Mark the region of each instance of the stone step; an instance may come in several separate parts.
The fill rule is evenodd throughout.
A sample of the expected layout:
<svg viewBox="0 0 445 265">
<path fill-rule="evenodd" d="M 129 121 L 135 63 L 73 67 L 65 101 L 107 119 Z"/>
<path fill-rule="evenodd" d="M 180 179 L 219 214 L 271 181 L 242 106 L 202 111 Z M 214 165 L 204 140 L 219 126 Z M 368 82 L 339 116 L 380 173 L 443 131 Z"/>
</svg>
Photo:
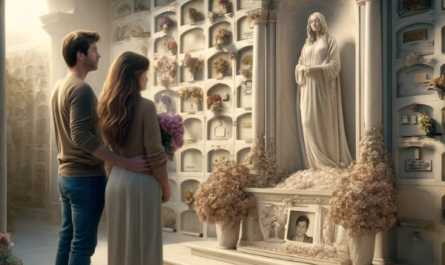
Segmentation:
<svg viewBox="0 0 445 265">
<path fill-rule="evenodd" d="M 198 241 L 196 242 L 191 242 L 169 245 L 164 245 L 164 265 L 226 265 L 230 264 L 235 265 L 307 265 L 307 263 L 303 263 L 281 260 L 265 257 L 243 253 L 239 251 L 223 249 L 217 247 L 217 242 L 213 241 Z"/>
</svg>

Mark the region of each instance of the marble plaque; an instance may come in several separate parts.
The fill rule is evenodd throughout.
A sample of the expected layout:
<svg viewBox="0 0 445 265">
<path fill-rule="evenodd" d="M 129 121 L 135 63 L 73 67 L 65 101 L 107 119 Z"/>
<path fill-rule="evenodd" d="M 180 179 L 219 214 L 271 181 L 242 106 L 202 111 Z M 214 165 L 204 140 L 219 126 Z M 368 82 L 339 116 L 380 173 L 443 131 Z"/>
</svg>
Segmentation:
<svg viewBox="0 0 445 265">
<path fill-rule="evenodd" d="M 432 171 L 432 160 L 406 160 L 405 163 L 405 170 L 408 171 Z"/>
<path fill-rule="evenodd" d="M 403 34 L 403 43 L 414 42 L 414 41 L 425 40 L 427 39 L 427 29 L 425 28 L 416 30 L 410 31 L 408 31 Z"/>
</svg>

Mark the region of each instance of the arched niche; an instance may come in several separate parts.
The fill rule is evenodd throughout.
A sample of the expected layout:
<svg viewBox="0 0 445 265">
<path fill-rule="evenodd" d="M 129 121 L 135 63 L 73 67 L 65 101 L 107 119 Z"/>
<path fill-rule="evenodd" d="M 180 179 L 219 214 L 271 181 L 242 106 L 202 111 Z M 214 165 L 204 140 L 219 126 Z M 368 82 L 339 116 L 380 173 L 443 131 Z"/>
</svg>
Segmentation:
<svg viewBox="0 0 445 265">
<path fill-rule="evenodd" d="M 42 150 L 38 150 L 37 152 L 36 150 L 36 159 L 37 163 L 43 163 L 47 161 L 46 151 Z"/>
<path fill-rule="evenodd" d="M 195 193 L 198 189 L 199 185 L 199 181 L 191 179 L 184 181 L 181 183 L 181 187 L 180 198 L 181 202 L 185 202 L 185 200 L 186 192 L 189 190 L 193 190 Z"/>
<path fill-rule="evenodd" d="M 412 24 L 405 27 L 401 29 L 397 32 L 397 58 L 400 59 L 406 58 L 407 55 L 411 53 L 416 53 L 421 55 L 434 54 L 434 45 L 429 45 L 429 43 L 435 39 L 435 32 L 433 24 L 425 23 L 415 23 L 417 24 Z M 417 30 L 421 30 L 425 28 L 427 32 L 426 35 L 427 39 L 409 42 L 403 42 L 404 36 L 411 33 L 408 33 Z"/>
<path fill-rule="evenodd" d="M 204 101 L 204 96 L 200 96 L 200 100 L 197 102 L 190 96 L 185 99 L 186 100 L 180 99 L 180 104 L 181 112 L 184 113 L 193 113 L 204 110 L 203 109 Z M 202 94 L 202 88 L 198 87 L 194 87 L 200 89 Z"/>
<path fill-rule="evenodd" d="M 170 201 L 173 202 L 177 202 L 178 200 L 178 186 L 175 180 L 171 179 L 168 179 L 169 185 L 172 192 L 172 195 Z"/>
<path fill-rule="evenodd" d="M 17 107 L 15 107 L 13 111 L 13 114 L 14 118 L 19 118 L 23 117 L 24 113 L 24 112 L 21 108 Z"/>
<path fill-rule="evenodd" d="M 216 225 L 214 224 L 207 224 L 207 235 L 208 239 L 209 237 L 211 238 L 215 238 L 217 237 L 216 230 Z"/>
<path fill-rule="evenodd" d="M 177 170 L 177 162 L 176 155 L 174 155 L 172 160 L 167 160 L 167 162 L 168 172 L 175 173 Z"/>
<path fill-rule="evenodd" d="M 125 40 L 129 40 L 131 36 L 130 34 L 131 30 L 130 25 L 126 24 L 120 24 L 115 27 L 113 32 L 114 36 L 114 38 L 113 36 L 115 42 L 119 42 Z"/>
<path fill-rule="evenodd" d="M 182 53 L 186 53 L 195 51 L 202 50 L 205 48 L 205 39 L 204 30 L 201 28 L 197 27 L 186 31 L 182 33 L 180 39 L 181 39 L 181 43 L 180 52 Z"/>
<path fill-rule="evenodd" d="M 212 87 L 207 90 L 207 97 L 212 95 L 219 94 L 222 98 L 222 105 L 225 111 L 230 111 L 232 110 L 233 102 L 233 94 L 231 89 L 228 85 L 221 83 L 219 83 L 212 86 Z M 207 105 L 206 104 L 208 110 L 209 109 L 211 108 Z"/>
<path fill-rule="evenodd" d="M 218 116 L 220 117 L 215 117 L 207 121 L 207 140 L 216 141 L 227 141 L 232 138 L 232 134 L 233 122 L 231 117 L 225 116 Z"/>
<path fill-rule="evenodd" d="M 48 116 L 48 106 L 44 105 L 41 105 L 37 107 L 37 116 L 40 117 L 44 117 Z"/>
<path fill-rule="evenodd" d="M 163 90 L 158 92 L 157 92 L 154 97 L 155 103 L 156 104 L 158 113 L 163 112 L 167 112 L 176 113 L 177 109 L 176 104 L 176 98 L 177 96 L 175 91 L 169 90 Z M 170 97 L 170 101 L 171 101 L 169 105 L 164 104 L 161 99 L 162 99 L 162 95 L 166 95 L 166 96 Z"/>
<path fill-rule="evenodd" d="M 46 170 L 44 165 L 36 165 L 35 167 L 36 177 L 39 178 L 44 178 L 46 175 Z"/>
<path fill-rule="evenodd" d="M 220 52 L 215 54 L 208 59 L 207 64 L 208 78 L 217 78 L 218 76 L 216 71 L 213 66 L 213 62 L 218 59 L 221 58 L 227 61 L 229 65 L 229 66 L 224 69 L 223 77 L 231 77 L 232 75 L 232 62 L 230 58 L 229 60 L 228 53 L 226 52 Z"/>
<path fill-rule="evenodd" d="M 401 69 L 397 72 L 397 97 L 405 97 L 418 95 L 422 95 L 435 94 L 436 92 L 432 90 L 427 90 L 425 85 L 426 85 L 428 80 L 434 80 L 434 69 L 431 65 L 417 64 L 410 67 L 405 67 Z"/>
<path fill-rule="evenodd" d="M 193 24 L 192 23 L 190 19 L 189 13 L 188 13 L 191 8 L 194 8 L 196 11 L 195 19 L 195 23 L 201 21 L 205 20 L 205 16 L 204 1 L 202 0 L 193 0 L 185 3 L 181 8 L 181 25 Z"/>
<path fill-rule="evenodd" d="M 209 0 L 208 3 L 209 12 L 210 11 L 219 14 L 231 13 L 233 9 L 233 1 L 229 1 L 229 5 L 227 8 L 223 8 L 223 6 L 219 5 L 219 1 L 217 0 Z"/>
<path fill-rule="evenodd" d="M 181 154 L 181 171 L 184 172 L 202 172 L 203 170 L 203 163 L 202 165 L 203 156 L 201 151 L 197 149 L 190 149 L 183 151 Z"/>
<path fill-rule="evenodd" d="M 162 216 L 161 220 L 162 224 L 162 227 L 169 228 L 176 228 L 176 215 L 175 211 L 171 208 L 167 206 L 162 206 Z"/>
<path fill-rule="evenodd" d="M 44 75 L 40 75 L 35 78 L 35 82 L 38 87 L 43 88 L 47 88 L 48 85 L 46 80 L 46 76 Z"/>
<path fill-rule="evenodd" d="M 398 158 L 399 166 L 398 168 L 399 172 L 399 179 L 434 179 L 433 171 L 409 171 L 405 170 L 405 167 L 407 160 L 414 160 L 415 156 L 415 149 L 419 149 L 420 155 L 420 160 L 429 160 L 434 161 L 434 150 L 431 149 L 410 147 L 412 148 L 398 149 L 399 154 Z M 432 168 L 435 169 L 435 165 L 433 163 Z"/>
<path fill-rule="evenodd" d="M 188 232 L 199 233 L 203 233 L 203 225 L 199 220 L 198 216 L 196 215 L 196 211 L 192 210 L 187 210 L 183 212 L 182 212 L 180 216 L 181 222 L 181 231 Z"/>
<path fill-rule="evenodd" d="M 134 0 L 134 10 L 135 14 L 137 12 L 148 10 L 150 10 L 150 0 Z"/>
<path fill-rule="evenodd" d="M 237 88 L 237 94 L 236 92 L 237 98 L 237 108 L 243 108 L 247 109 L 252 108 L 252 80 L 245 80 L 241 82 Z"/>
<path fill-rule="evenodd" d="M 193 142 L 198 142 L 203 140 L 203 124 L 201 120 L 196 118 L 189 118 L 184 121 L 184 131 L 185 129 L 184 137 L 184 141 L 190 140 Z"/>
<path fill-rule="evenodd" d="M 239 75 L 240 73 L 239 74 L 240 69 L 253 69 L 253 66 L 248 66 L 243 64 L 242 61 L 245 57 L 249 55 L 253 55 L 253 46 L 247 46 L 239 50 L 238 55 L 238 60 L 236 60 L 237 69 L 236 70 L 236 74 Z M 256 59 L 254 58 L 253 58 L 254 60 Z"/>
<path fill-rule="evenodd" d="M 403 219 L 415 220 L 422 221 L 435 221 L 437 217 L 437 211 L 435 208 L 434 197 L 430 192 L 422 190 L 403 190 L 398 192 L 397 196 L 398 206 L 398 218 Z"/>
<path fill-rule="evenodd" d="M 419 231 L 412 231 L 404 234 L 400 234 L 398 238 L 399 253 L 399 257 L 398 262 L 406 264 L 432 265 L 434 265 L 434 239 L 428 235 Z"/>
<path fill-rule="evenodd" d="M 173 21 L 173 25 L 169 27 L 167 33 L 172 32 L 172 30 L 177 28 L 177 21 L 178 21 L 176 13 L 171 11 L 167 11 L 161 13 L 155 17 L 155 32 L 159 32 L 164 30 L 160 27 L 160 20 L 165 16 L 169 16 L 172 21 Z"/>
<path fill-rule="evenodd" d="M 118 18 L 126 16 L 131 14 L 132 13 L 131 8 L 131 4 L 128 2 L 121 2 L 117 4 L 116 4 L 113 10 L 113 18 Z"/>
<path fill-rule="evenodd" d="M 35 135 L 31 132 L 29 132 L 25 134 L 25 145 L 28 146 L 33 146 L 34 140 L 33 142 L 34 138 L 33 136 Z"/>
<path fill-rule="evenodd" d="M 26 146 L 28 147 L 25 147 L 24 160 L 27 163 L 31 163 L 33 155 L 34 155 L 34 152 L 30 146 Z"/>
<path fill-rule="evenodd" d="M 244 148 L 238 151 L 237 154 L 236 159 L 237 157 L 237 163 L 243 163 L 246 157 L 249 153 L 251 150 L 251 148 L 249 147 L 245 147 L 247 148 Z"/>
<path fill-rule="evenodd" d="M 247 16 L 244 16 L 240 18 L 237 23 L 237 41 L 245 40 L 248 39 L 252 39 L 254 35 L 253 36 L 254 32 L 253 27 L 254 26 L 253 22 L 249 22 Z"/>
<path fill-rule="evenodd" d="M 22 174 L 24 175 L 22 176 L 31 177 L 32 175 L 32 169 L 30 165 L 29 164 L 25 164 L 23 168 Z"/>
<path fill-rule="evenodd" d="M 229 32 L 231 36 L 230 41 L 227 45 L 229 45 L 233 43 L 233 35 L 232 28 L 230 22 L 225 21 L 221 21 L 212 25 L 209 29 L 209 48 L 214 47 L 215 47 L 216 42 L 215 38 L 218 33 L 218 32 L 220 29 L 224 29 L 228 31 Z"/>
<path fill-rule="evenodd" d="M 39 119 L 37 122 L 37 130 L 39 131 L 46 132 L 47 130 L 47 120 L 45 119 Z"/>
<path fill-rule="evenodd" d="M 426 134 L 424 131 L 420 130 L 419 124 L 419 120 L 420 116 L 427 112 L 430 117 L 436 119 L 434 116 L 434 109 L 430 106 L 422 104 L 418 104 L 418 108 L 416 112 L 411 109 L 411 105 L 406 106 L 398 110 L 397 115 L 398 113 L 398 120 L 395 122 L 398 122 L 398 135 L 399 137 L 403 136 L 422 135 Z M 436 120 L 435 123 L 436 132 L 442 131 L 439 125 Z M 408 117 L 408 121 L 404 120 L 404 118 Z"/>
<path fill-rule="evenodd" d="M 22 73 L 22 71 L 20 67 L 17 67 L 14 71 L 14 76 L 20 76 Z"/>
<path fill-rule="evenodd" d="M 154 44 L 155 49 L 155 53 L 156 53 L 162 56 L 163 55 L 170 56 L 173 54 L 168 50 L 167 43 L 170 41 L 175 41 L 174 38 L 168 35 L 164 35 L 164 36 L 155 40 L 155 46 Z"/>
<path fill-rule="evenodd" d="M 37 70 L 35 71 L 38 73 L 44 73 L 45 71 L 45 69 L 44 62 L 40 60 L 37 64 L 36 67 Z"/>
<path fill-rule="evenodd" d="M 32 78 L 28 78 L 27 80 L 26 78 L 25 84 L 28 91 L 33 91 L 34 87 L 33 81 Z"/>
<path fill-rule="evenodd" d="M 40 132 L 38 132 L 36 136 L 36 141 L 37 147 L 46 147 L 48 144 L 48 135 L 42 131 Z"/>
<path fill-rule="evenodd" d="M 253 135 L 252 128 L 252 114 L 250 113 L 246 113 L 239 116 L 238 115 L 237 122 L 237 140 L 250 140 L 253 138 L 252 133 Z"/>
<path fill-rule="evenodd" d="M 46 100 L 46 92 L 42 91 L 38 91 L 40 92 L 37 92 L 36 97 L 37 101 L 40 102 L 45 102 Z"/>
<path fill-rule="evenodd" d="M 212 150 L 208 152 L 207 167 L 207 172 L 209 173 L 213 172 L 214 168 L 213 167 L 213 163 L 217 160 L 219 160 L 224 157 L 226 161 L 229 160 L 230 160 L 231 156 L 230 152 L 228 150 L 224 149 L 221 149 L 217 150 Z"/>
<path fill-rule="evenodd" d="M 25 131 L 28 132 L 33 131 L 34 127 L 34 125 L 33 121 L 27 121 L 25 124 Z"/>
</svg>

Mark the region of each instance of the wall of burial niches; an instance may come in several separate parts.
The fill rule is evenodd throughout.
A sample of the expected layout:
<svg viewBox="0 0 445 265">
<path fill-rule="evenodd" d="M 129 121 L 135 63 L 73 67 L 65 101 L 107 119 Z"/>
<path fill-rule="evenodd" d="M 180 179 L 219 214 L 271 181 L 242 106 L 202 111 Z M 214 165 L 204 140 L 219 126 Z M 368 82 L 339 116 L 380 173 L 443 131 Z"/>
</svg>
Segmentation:
<svg viewBox="0 0 445 265">
<path fill-rule="evenodd" d="M 445 264 L 445 137 L 443 137 L 445 120 L 445 99 L 435 90 L 428 89 L 428 83 L 445 73 L 445 12 L 443 1 L 425 1 L 425 5 L 414 10 L 404 8 L 402 0 L 392 1 L 392 45 L 388 49 L 391 55 L 391 102 L 392 116 L 392 159 L 394 168 L 396 187 L 398 191 L 398 221 L 394 229 L 395 255 L 396 263 L 431 265 L 436 264 Z M 420 118 L 426 113 L 434 119 L 435 135 L 427 137 L 425 132 L 420 129 Z M 417 62 L 413 65 L 407 67 L 407 56 L 413 53 L 417 55 Z"/>
<path fill-rule="evenodd" d="M 186 192 L 190 190 L 196 191 L 200 185 L 214 170 L 212 163 L 222 157 L 241 163 L 249 152 L 252 139 L 252 81 L 239 74 L 239 70 L 244 67 L 240 62 L 243 57 L 253 53 L 253 23 L 249 23 L 246 12 L 254 8 L 258 1 L 232 0 L 229 10 L 221 9 L 217 1 L 209 0 L 174 1 L 160 0 L 117 0 L 112 2 L 112 29 L 114 33 L 112 55 L 114 59 L 122 51 L 132 51 L 148 57 L 151 63 L 148 88 L 141 94 L 155 102 L 158 112 L 170 112 L 182 115 L 185 128 L 184 145 L 176 154 L 172 161 L 168 161 L 169 181 L 173 194 L 172 199 L 163 207 L 163 223 L 172 227 L 171 217 L 174 211 L 176 219 L 174 223 L 177 233 L 208 238 L 216 237 L 215 226 L 200 223 L 193 206 L 185 203 Z M 170 60 L 176 60 L 176 75 L 166 87 L 155 71 L 156 59 L 166 55 Z M 193 77 L 186 67 L 180 63 L 187 53 L 204 61 L 204 69 L 197 71 Z M 206 103 L 206 97 L 221 94 L 223 101 L 223 109 L 220 113 L 220 117 L 215 117 Z M 196 87 L 202 90 L 203 97 L 196 103 L 191 97 L 183 100 L 177 95 L 178 89 Z M 215 36 L 220 29 L 226 29 L 230 34 L 230 43 L 219 48 L 215 47 Z M 212 63 L 219 58 L 226 60 L 229 65 L 225 70 L 222 77 L 218 76 Z M 159 23 L 167 15 L 174 23 L 164 31 Z M 160 100 L 163 96 L 170 96 L 171 102 L 169 106 L 164 105 Z M 177 50 L 169 50 L 167 44 L 174 40 L 177 45 Z M 196 10 L 196 17 L 193 22 L 189 13 L 190 8 Z M 213 22 L 208 17 L 209 10 L 217 14 Z M 233 51 L 237 55 L 233 61 L 228 56 Z"/>
</svg>

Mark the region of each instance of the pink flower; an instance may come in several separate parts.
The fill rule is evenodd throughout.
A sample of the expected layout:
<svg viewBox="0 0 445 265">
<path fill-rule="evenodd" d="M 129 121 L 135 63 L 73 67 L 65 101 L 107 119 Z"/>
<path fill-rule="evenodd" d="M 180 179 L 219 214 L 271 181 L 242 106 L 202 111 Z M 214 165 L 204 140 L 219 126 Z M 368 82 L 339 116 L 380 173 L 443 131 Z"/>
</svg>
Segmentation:
<svg viewBox="0 0 445 265">
<path fill-rule="evenodd" d="M 418 59 L 417 61 L 418 56 L 416 54 L 413 53 L 409 54 L 406 58 L 406 63 L 407 67 L 409 67 L 417 63 Z"/>
</svg>

